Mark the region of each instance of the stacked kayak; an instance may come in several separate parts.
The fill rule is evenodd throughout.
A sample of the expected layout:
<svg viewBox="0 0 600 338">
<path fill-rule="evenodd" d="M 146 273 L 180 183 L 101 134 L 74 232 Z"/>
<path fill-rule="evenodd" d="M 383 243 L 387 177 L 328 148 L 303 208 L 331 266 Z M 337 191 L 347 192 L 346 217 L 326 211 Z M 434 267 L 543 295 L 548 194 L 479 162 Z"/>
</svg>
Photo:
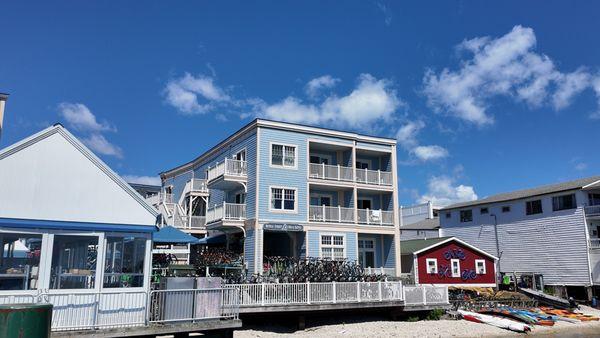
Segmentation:
<svg viewBox="0 0 600 338">
<path fill-rule="evenodd" d="M 519 310 L 513 309 L 509 307 L 503 307 L 501 308 L 493 308 L 483 309 L 478 312 L 481 313 L 496 316 L 503 317 L 525 323 L 526 324 L 535 325 L 552 326 L 555 324 L 555 320 L 550 316 L 532 312 L 524 310 Z"/>
<path fill-rule="evenodd" d="M 532 327 L 528 324 L 518 322 L 505 318 L 498 317 L 481 313 L 471 312 L 470 311 L 458 310 L 458 313 L 466 320 L 479 323 L 483 323 L 509 330 L 522 333 L 531 331 Z"/>
<path fill-rule="evenodd" d="M 560 320 L 568 319 L 566 321 L 595 321 L 599 321 L 600 318 L 594 316 L 573 312 L 568 310 L 556 309 L 545 307 L 540 307 L 540 311 L 544 313 L 556 316 Z"/>
</svg>

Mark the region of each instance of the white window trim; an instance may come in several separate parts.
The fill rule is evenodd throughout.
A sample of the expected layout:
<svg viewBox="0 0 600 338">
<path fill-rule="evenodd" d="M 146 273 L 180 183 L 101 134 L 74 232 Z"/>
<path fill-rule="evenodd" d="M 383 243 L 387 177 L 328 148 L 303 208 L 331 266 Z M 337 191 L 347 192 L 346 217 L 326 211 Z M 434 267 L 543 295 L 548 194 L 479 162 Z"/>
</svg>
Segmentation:
<svg viewBox="0 0 600 338">
<path fill-rule="evenodd" d="M 269 142 L 269 166 L 273 168 L 285 169 L 296 170 L 298 169 L 298 158 L 299 146 L 295 144 L 290 144 L 275 142 Z M 283 149 L 283 153 L 284 157 L 283 160 L 282 165 L 279 165 L 273 164 L 272 159 L 272 151 L 273 145 L 279 145 L 284 147 L 286 146 L 295 148 L 295 152 L 294 166 L 286 166 L 285 163 L 285 148 Z"/>
<path fill-rule="evenodd" d="M 323 246 L 322 241 L 322 237 L 325 236 L 339 236 L 343 237 L 343 242 L 344 242 L 343 246 L 335 245 L 333 245 L 333 237 L 332 240 L 332 245 L 328 245 L 324 247 L 338 248 L 343 247 L 343 258 L 346 259 L 347 257 L 347 237 L 345 233 L 320 233 L 319 236 L 319 248 L 318 246 L 319 254 L 319 258 L 323 258 L 322 251 Z"/>
<path fill-rule="evenodd" d="M 461 276 L 460 269 L 461 271 L 460 264 L 460 260 L 458 259 L 451 259 L 451 274 L 453 278 L 456 278 Z M 455 261 L 457 264 L 458 272 L 456 275 L 454 272 L 454 268 L 453 270 L 454 264 Z"/>
<path fill-rule="evenodd" d="M 426 266 L 427 274 L 437 274 L 438 272 L 438 268 L 437 259 L 435 258 L 426 258 Z M 429 264 L 430 262 L 434 262 L 434 271 L 430 272 L 429 269 Z"/>
<path fill-rule="evenodd" d="M 475 262 L 475 270 L 477 274 L 486 274 L 486 267 L 485 260 L 483 259 L 476 259 Z M 478 263 L 483 263 L 483 272 L 481 273 L 479 272 L 478 267 Z"/>
<path fill-rule="evenodd" d="M 297 188 L 292 187 L 276 186 L 269 186 L 269 201 L 268 199 L 269 207 L 269 212 L 273 213 L 292 214 L 298 214 L 298 192 Z M 295 197 L 294 202 L 294 209 L 292 210 L 280 209 L 276 209 L 272 208 L 272 197 L 273 189 L 293 190 L 294 192 Z M 281 194 L 285 194 L 284 190 Z M 282 206 L 283 208 L 283 203 Z"/>
</svg>

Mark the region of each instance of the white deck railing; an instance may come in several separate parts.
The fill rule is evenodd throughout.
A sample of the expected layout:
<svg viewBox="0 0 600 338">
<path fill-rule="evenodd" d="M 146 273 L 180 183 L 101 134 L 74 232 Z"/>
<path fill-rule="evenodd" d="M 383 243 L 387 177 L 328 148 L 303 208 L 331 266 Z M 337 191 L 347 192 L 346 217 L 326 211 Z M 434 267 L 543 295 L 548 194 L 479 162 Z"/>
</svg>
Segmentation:
<svg viewBox="0 0 600 338">
<path fill-rule="evenodd" d="M 369 184 L 379 185 L 392 186 L 393 184 L 393 176 L 391 172 L 376 170 L 360 169 L 356 169 L 356 182 L 360 183 Z"/>
<path fill-rule="evenodd" d="M 240 297 L 239 302 L 240 307 L 284 305 L 334 304 L 339 303 L 380 302 L 389 301 L 404 301 L 402 282 L 331 282 L 329 283 L 273 283 L 251 284 L 235 284 L 227 285 L 223 287 L 239 290 Z"/>
<path fill-rule="evenodd" d="M 246 219 L 246 205 L 242 204 L 226 203 L 225 202 L 221 204 L 215 205 L 207 209 L 206 216 L 206 224 L 222 220 L 237 220 L 242 221 Z"/>
<path fill-rule="evenodd" d="M 191 179 L 191 180 L 187 182 L 190 184 L 190 190 L 194 192 L 208 193 L 207 180 L 205 179 Z"/>
<path fill-rule="evenodd" d="M 417 286 L 405 286 L 403 292 L 406 305 L 432 305 L 449 304 L 448 292 L 448 288 L 445 286 L 423 285 Z"/>
<path fill-rule="evenodd" d="M 595 205 L 593 206 L 587 206 L 584 208 L 585 214 L 588 217 L 600 217 L 600 205 Z"/>
<path fill-rule="evenodd" d="M 192 229 L 202 229 L 205 227 L 206 223 L 206 217 L 204 216 L 191 216 L 189 222 L 189 228 Z"/>
<path fill-rule="evenodd" d="M 218 163 L 213 167 L 209 167 L 207 171 L 207 183 L 215 179 L 225 175 L 231 176 L 246 177 L 247 175 L 247 162 L 245 161 L 237 160 L 226 158 L 224 162 Z"/>
<path fill-rule="evenodd" d="M 342 181 L 346 181 L 350 182 L 354 181 L 353 176 L 353 168 L 344 166 L 336 165 L 332 165 L 309 163 L 309 177 L 329 180 Z"/>
<path fill-rule="evenodd" d="M 379 225 L 394 226 L 394 212 L 392 211 L 377 210 L 365 209 L 358 209 L 358 223 L 362 224 L 373 225 Z"/>
<path fill-rule="evenodd" d="M 591 238 L 589 241 L 589 248 L 592 249 L 600 249 L 600 238 Z"/>
<path fill-rule="evenodd" d="M 197 289 L 193 290 L 164 290 L 147 292 L 143 291 L 84 292 L 60 293 L 42 293 L 38 295 L 0 295 L 0 304 L 33 303 L 53 303 L 52 322 L 51 327 L 53 331 L 64 331 L 103 328 L 116 328 L 148 325 L 149 323 L 168 322 L 207 319 L 237 319 L 239 314 L 239 308 L 236 304 L 239 297 L 237 290 L 225 289 Z"/>
<path fill-rule="evenodd" d="M 350 223 L 354 223 L 354 209 L 352 208 L 323 206 L 309 206 L 309 220 L 317 222 L 331 222 Z"/>
</svg>

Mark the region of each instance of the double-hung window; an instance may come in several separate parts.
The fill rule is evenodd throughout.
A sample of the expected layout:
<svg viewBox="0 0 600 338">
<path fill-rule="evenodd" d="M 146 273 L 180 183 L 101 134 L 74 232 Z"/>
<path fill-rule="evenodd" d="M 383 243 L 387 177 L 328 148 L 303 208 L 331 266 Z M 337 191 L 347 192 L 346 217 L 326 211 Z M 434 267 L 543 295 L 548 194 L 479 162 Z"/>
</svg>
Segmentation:
<svg viewBox="0 0 600 338">
<path fill-rule="evenodd" d="M 526 204 L 526 214 L 529 215 L 540 214 L 543 212 L 541 200 L 535 200 L 531 201 L 527 201 Z"/>
<path fill-rule="evenodd" d="M 469 210 L 461 210 L 460 213 L 460 222 L 471 222 L 473 219 L 473 214 L 471 209 L 467 209 Z"/>
<path fill-rule="evenodd" d="M 460 269 L 460 260 L 458 259 L 451 259 L 451 276 L 455 278 L 461 276 Z"/>
<path fill-rule="evenodd" d="M 485 260 L 481 259 L 476 259 L 475 262 L 476 273 L 479 274 L 486 274 L 486 271 Z"/>
<path fill-rule="evenodd" d="M 338 235 L 321 235 L 321 258 L 336 260 L 340 260 L 345 257 L 345 253 L 344 236 Z"/>
<path fill-rule="evenodd" d="M 426 261 L 427 273 L 430 274 L 437 274 L 438 272 L 437 263 L 437 259 L 435 258 L 427 258 Z"/>
<path fill-rule="evenodd" d="M 276 211 L 296 211 L 296 189 L 277 188 L 273 187 L 271 189 L 271 210 Z"/>
<path fill-rule="evenodd" d="M 277 144 L 271 144 L 271 165 L 276 166 L 288 168 L 296 168 L 296 146 L 285 145 Z"/>
</svg>

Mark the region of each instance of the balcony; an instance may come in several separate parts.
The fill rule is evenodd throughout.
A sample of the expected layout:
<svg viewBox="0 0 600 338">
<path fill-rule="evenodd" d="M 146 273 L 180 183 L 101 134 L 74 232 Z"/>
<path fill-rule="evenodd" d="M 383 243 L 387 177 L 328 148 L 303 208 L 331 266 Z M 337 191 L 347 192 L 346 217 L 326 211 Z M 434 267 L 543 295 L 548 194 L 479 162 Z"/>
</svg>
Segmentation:
<svg viewBox="0 0 600 338">
<path fill-rule="evenodd" d="M 206 179 L 198 179 L 194 178 L 189 180 L 186 185 L 186 191 L 189 186 L 189 193 L 208 194 L 209 192 L 208 187 Z"/>
<path fill-rule="evenodd" d="M 584 207 L 585 214 L 587 218 L 596 219 L 600 219 L 600 205 L 595 205 L 591 206 L 588 206 Z"/>
<path fill-rule="evenodd" d="M 206 225 L 206 216 L 191 216 L 189 219 L 189 223 L 187 228 L 193 230 L 204 230 Z"/>
<path fill-rule="evenodd" d="M 312 178 L 328 180 L 337 181 L 353 182 L 353 168 L 344 166 L 336 165 L 332 165 L 309 163 L 309 177 Z"/>
<path fill-rule="evenodd" d="M 246 220 L 246 205 L 242 204 L 226 203 L 224 203 L 212 206 L 207 210 L 206 215 L 206 224 L 208 224 L 225 221 L 232 221 L 237 222 Z"/>
<path fill-rule="evenodd" d="M 589 239 L 589 246 L 590 250 L 600 250 L 600 238 L 593 238 Z"/>
<path fill-rule="evenodd" d="M 392 172 L 382 171 L 378 170 L 360 169 L 356 169 L 356 182 L 358 183 L 374 185 L 385 186 L 393 186 L 393 177 Z"/>
<path fill-rule="evenodd" d="M 214 166 L 207 169 L 207 187 L 223 190 L 233 189 L 239 187 L 240 182 L 243 186 L 247 180 L 247 162 L 245 161 L 237 160 L 226 158 L 224 162 L 218 163 Z"/>
<path fill-rule="evenodd" d="M 309 206 L 309 221 L 318 222 L 326 222 L 349 223 L 355 223 L 354 214 L 354 208 L 337 207 L 323 206 Z"/>
<path fill-rule="evenodd" d="M 377 210 L 365 209 L 358 209 L 358 223 L 361 224 L 371 225 L 390 226 L 394 226 L 394 212 L 392 211 Z"/>
</svg>

